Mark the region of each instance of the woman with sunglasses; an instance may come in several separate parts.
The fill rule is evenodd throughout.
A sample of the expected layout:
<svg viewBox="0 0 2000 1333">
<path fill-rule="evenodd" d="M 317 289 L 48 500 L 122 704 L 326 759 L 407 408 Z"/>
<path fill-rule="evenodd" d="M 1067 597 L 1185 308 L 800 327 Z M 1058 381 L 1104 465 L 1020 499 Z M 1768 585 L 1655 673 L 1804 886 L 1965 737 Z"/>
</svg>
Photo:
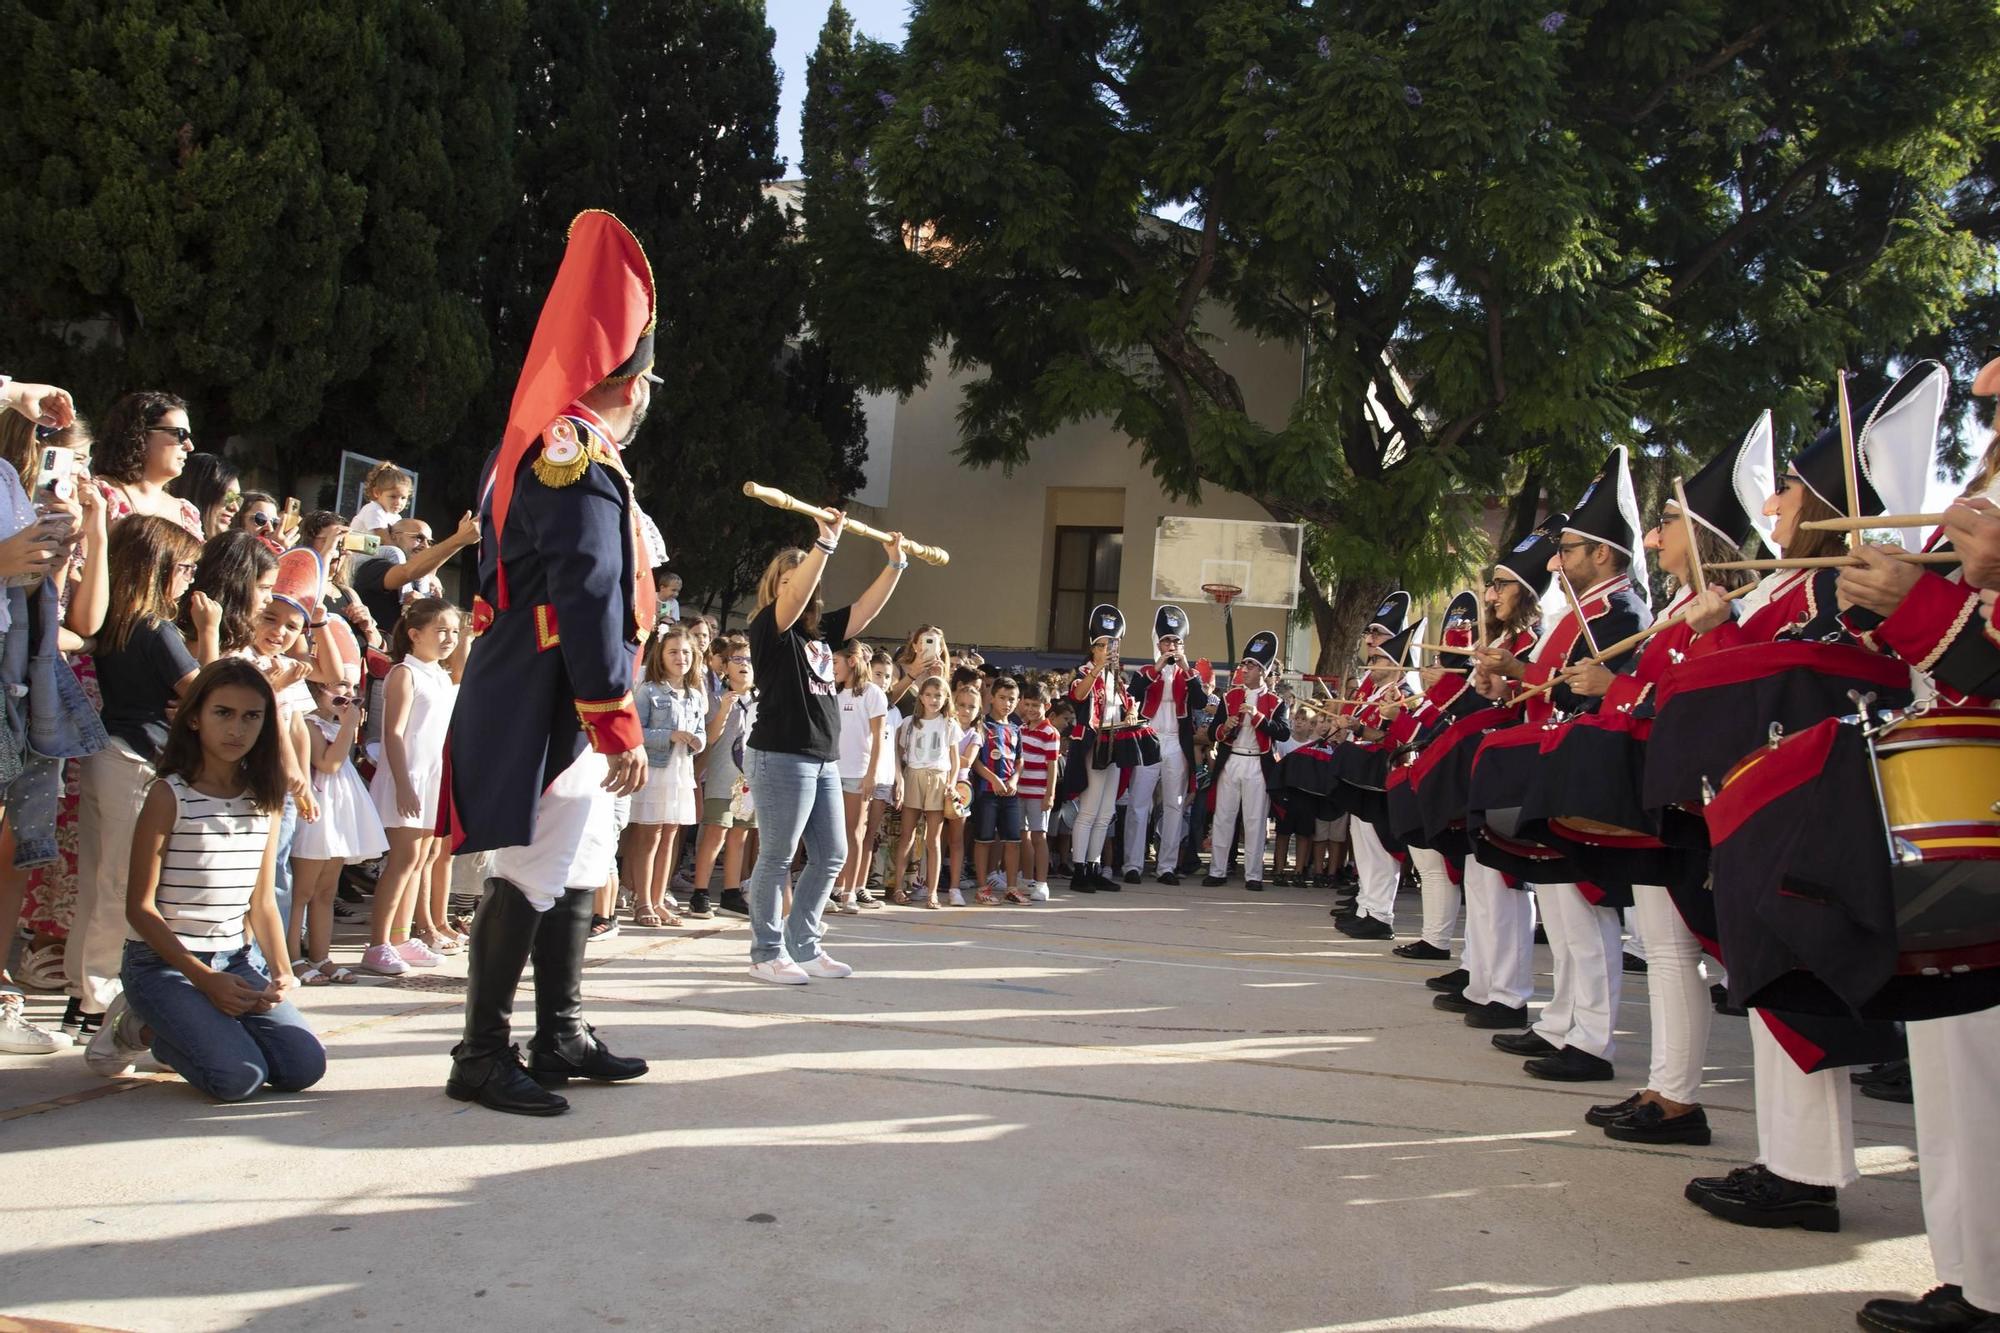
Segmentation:
<svg viewBox="0 0 2000 1333">
<path fill-rule="evenodd" d="M 233 525 L 235 529 L 275 540 L 280 539 L 280 512 L 278 502 L 272 495 L 259 491 L 243 492 L 241 512 L 237 514 Z"/>
<path fill-rule="evenodd" d="M 181 473 L 169 483 L 167 489 L 170 494 L 193 504 L 200 515 L 203 540 L 229 530 L 234 525 L 245 501 L 238 470 L 220 455 L 197 451 L 187 454 Z"/>
<path fill-rule="evenodd" d="M 121 396 L 106 415 L 92 447 L 92 466 L 100 490 L 108 503 L 107 520 L 112 525 L 133 514 L 154 516 L 180 525 L 199 541 L 205 539 L 202 514 L 195 504 L 168 489 L 183 474 L 194 443 L 184 400 L 162 391 L 136 391 Z"/>
</svg>

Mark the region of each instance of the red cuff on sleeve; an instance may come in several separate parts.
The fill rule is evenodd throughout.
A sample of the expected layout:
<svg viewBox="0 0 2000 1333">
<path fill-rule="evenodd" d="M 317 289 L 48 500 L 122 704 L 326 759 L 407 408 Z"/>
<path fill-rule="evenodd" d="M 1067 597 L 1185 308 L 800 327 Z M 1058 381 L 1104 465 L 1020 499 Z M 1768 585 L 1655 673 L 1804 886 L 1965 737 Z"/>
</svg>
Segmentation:
<svg viewBox="0 0 2000 1333">
<path fill-rule="evenodd" d="M 602 754 L 618 754 L 641 748 L 644 739 L 633 697 L 629 692 L 618 699 L 599 701 L 577 700 L 575 704 L 580 722 L 593 749 Z"/>
<path fill-rule="evenodd" d="M 1620 675 L 1614 677 L 1603 698 L 1602 708 L 1606 710 L 1628 710 L 1643 701 L 1651 689 L 1651 683 L 1641 680 L 1635 675 Z"/>
<path fill-rule="evenodd" d="M 1979 611 L 1978 592 L 1931 571 L 1924 571 L 1894 611 L 1876 629 L 1873 633 L 1901 659 L 1923 671 L 1929 668 Z"/>
</svg>

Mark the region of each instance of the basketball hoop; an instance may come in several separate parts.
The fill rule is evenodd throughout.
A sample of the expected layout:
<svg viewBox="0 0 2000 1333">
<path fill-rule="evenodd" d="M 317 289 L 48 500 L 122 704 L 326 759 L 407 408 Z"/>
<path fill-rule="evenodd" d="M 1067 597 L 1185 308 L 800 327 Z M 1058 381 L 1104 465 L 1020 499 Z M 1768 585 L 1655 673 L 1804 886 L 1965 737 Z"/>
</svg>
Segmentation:
<svg viewBox="0 0 2000 1333">
<path fill-rule="evenodd" d="M 1231 604 L 1244 591 L 1240 585 L 1221 583 L 1203 583 L 1201 587 L 1204 594 L 1222 610 L 1225 630 L 1225 637 L 1228 659 L 1233 665 L 1236 660 L 1236 652 L 1233 629 L 1233 621 L 1230 610 Z"/>
</svg>

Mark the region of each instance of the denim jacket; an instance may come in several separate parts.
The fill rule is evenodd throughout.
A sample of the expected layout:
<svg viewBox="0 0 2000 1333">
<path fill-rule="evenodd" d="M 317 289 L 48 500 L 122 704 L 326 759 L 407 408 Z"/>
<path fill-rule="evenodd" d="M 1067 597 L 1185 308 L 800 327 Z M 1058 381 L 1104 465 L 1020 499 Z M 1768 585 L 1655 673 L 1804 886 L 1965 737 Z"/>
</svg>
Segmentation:
<svg viewBox="0 0 2000 1333">
<path fill-rule="evenodd" d="M 691 756 L 704 748 L 708 700 L 706 692 L 697 681 L 693 689 L 678 692 L 663 684 L 645 680 L 634 688 L 635 701 L 650 766 L 665 766 L 673 757 L 676 749 L 682 749 Z M 696 739 L 692 746 L 679 746 L 669 738 L 673 731 L 687 732 Z"/>
</svg>

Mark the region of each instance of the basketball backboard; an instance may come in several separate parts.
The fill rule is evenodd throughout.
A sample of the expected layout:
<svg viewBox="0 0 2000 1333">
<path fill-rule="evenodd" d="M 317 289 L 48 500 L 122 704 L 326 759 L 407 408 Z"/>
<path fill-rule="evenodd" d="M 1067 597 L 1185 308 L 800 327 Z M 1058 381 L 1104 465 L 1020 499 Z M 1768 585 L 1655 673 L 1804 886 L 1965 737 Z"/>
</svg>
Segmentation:
<svg viewBox="0 0 2000 1333">
<path fill-rule="evenodd" d="M 336 487 L 334 510 L 343 516 L 352 516 L 366 503 L 367 497 L 363 492 L 363 483 L 367 472 L 384 460 L 344 450 L 341 455 Z M 411 496 L 404 513 L 414 515 L 416 511 L 418 474 L 413 468 L 401 467 L 410 480 Z"/>
<path fill-rule="evenodd" d="M 1242 588 L 1234 606 L 1291 609 L 1297 605 L 1304 530 L 1300 524 L 1163 516 L 1156 529 L 1153 556 L 1151 600 L 1189 605 L 1206 600 L 1203 585 L 1227 584 Z"/>
</svg>

